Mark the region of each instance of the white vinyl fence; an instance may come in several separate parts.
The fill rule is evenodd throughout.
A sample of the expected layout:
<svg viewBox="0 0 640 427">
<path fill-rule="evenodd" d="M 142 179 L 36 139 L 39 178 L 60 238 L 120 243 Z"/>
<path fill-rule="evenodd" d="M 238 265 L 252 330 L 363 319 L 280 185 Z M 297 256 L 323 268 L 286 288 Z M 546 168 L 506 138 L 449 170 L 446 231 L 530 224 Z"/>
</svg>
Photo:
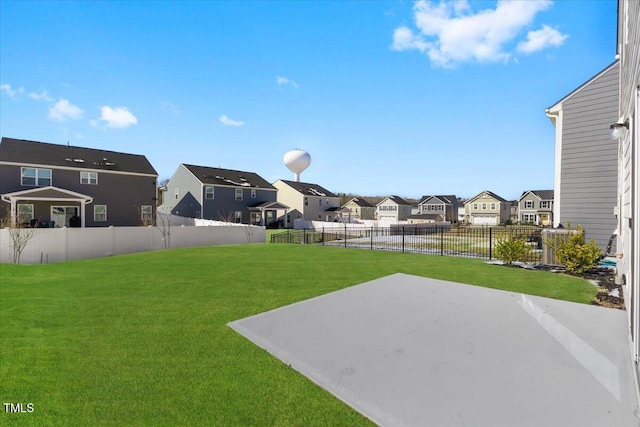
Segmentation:
<svg viewBox="0 0 640 427">
<path fill-rule="evenodd" d="M 162 227 L 152 227 L 64 228 L 37 228 L 25 230 L 33 230 L 33 236 L 23 251 L 20 260 L 21 264 L 52 263 L 72 260 L 103 257 L 131 253 L 165 249 L 165 234 L 170 238 L 166 240 L 170 248 L 233 244 L 262 243 L 266 242 L 266 230 L 261 226 L 243 226 L 168 226 L 169 232 L 162 233 Z M 13 263 L 12 240 L 7 229 L 0 229 L 0 263 Z"/>
</svg>

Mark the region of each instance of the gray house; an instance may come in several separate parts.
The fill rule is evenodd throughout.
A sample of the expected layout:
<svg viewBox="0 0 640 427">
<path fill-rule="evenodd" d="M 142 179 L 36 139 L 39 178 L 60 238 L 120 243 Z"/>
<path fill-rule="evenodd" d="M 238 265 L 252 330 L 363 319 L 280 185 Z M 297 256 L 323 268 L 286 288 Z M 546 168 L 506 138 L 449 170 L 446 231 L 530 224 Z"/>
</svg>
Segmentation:
<svg viewBox="0 0 640 427">
<path fill-rule="evenodd" d="M 155 218 L 157 173 L 145 156 L 88 148 L 8 138 L 3 138 L 0 142 L 0 218 L 5 218 L 9 215 L 24 225 L 51 227 L 76 226 L 80 227 L 131 226 L 149 224 Z"/>
<path fill-rule="evenodd" d="M 184 164 L 181 163 L 163 190 L 163 204 L 159 207 L 161 211 L 184 217 L 207 219 L 256 225 L 275 226 L 277 222 L 277 210 L 288 208 L 277 202 L 277 189 L 270 184 L 257 174 L 250 172 Z"/>
<path fill-rule="evenodd" d="M 458 216 L 458 198 L 454 195 L 432 195 L 428 196 L 423 196 L 418 204 L 418 215 L 433 214 L 439 215 L 445 221 L 453 223 L 457 222 Z"/>
<path fill-rule="evenodd" d="M 371 220 L 375 219 L 376 208 L 364 199 L 355 197 L 351 199 L 342 206 L 343 211 L 343 215 L 347 216 L 349 220 Z"/>
<path fill-rule="evenodd" d="M 385 198 L 376 205 L 376 217 L 378 221 L 393 223 L 396 223 L 400 221 L 406 221 L 412 213 L 412 209 L 411 204 L 401 197 L 394 195 Z"/>
<path fill-rule="evenodd" d="M 618 120 L 619 76 L 619 62 L 617 60 L 546 110 L 546 114 L 555 126 L 555 167 L 553 224 L 556 228 L 560 223 L 566 227 L 569 222 L 575 227 L 579 224 L 585 228 L 587 240 L 594 239 L 599 246 L 604 249 L 617 226 L 614 209 L 617 205 L 618 163 L 617 164 L 618 146 L 610 137 L 609 126 Z"/>
<path fill-rule="evenodd" d="M 554 190 L 531 190 L 523 192 L 518 201 L 518 222 L 533 224 L 541 226 L 552 226 L 554 194 Z"/>
</svg>

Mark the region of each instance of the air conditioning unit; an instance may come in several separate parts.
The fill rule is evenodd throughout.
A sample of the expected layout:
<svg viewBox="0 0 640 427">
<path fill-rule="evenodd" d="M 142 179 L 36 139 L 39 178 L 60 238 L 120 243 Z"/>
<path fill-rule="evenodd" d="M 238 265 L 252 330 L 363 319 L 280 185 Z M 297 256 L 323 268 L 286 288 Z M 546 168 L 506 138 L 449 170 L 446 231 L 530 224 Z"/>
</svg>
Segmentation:
<svg viewBox="0 0 640 427">
<path fill-rule="evenodd" d="M 542 240 L 543 244 L 542 249 L 542 264 L 547 265 L 558 266 L 562 265 L 556 260 L 556 256 L 554 248 L 560 244 L 568 241 L 570 235 L 577 233 L 577 230 L 561 229 L 544 229 L 542 232 Z"/>
</svg>

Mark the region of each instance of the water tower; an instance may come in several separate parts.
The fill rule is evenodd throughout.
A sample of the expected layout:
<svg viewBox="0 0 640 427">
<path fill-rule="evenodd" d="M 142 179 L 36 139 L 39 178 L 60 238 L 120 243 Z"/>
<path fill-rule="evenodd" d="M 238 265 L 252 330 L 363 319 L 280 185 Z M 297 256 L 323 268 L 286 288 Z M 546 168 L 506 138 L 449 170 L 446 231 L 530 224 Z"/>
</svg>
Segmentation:
<svg viewBox="0 0 640 427">
<path fill-rule="evenodd" d="M 285 164 L 294 174 L 294 180 L 299 183 L 300 180 L 300 174 L 310 165 L 311 159 L 310 155 L 306 152 L 302 150 L 296 149 L 286 152 L 283 159 Z"/>
</svg>

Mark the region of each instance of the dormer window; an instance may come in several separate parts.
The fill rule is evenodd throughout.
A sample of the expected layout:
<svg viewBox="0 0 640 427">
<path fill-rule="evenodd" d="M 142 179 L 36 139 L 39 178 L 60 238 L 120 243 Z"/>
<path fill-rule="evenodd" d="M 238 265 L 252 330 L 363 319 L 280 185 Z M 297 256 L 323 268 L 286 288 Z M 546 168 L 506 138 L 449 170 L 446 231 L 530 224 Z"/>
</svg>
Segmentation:
<svg viewBox="0 0 640 427">
<path fill-rule="evenodd" d="M 41 169 L 37 168 L 21 167 L 21 185 L 26 186 L 50 186 L 52 182 L 52 173 L 51 169 Z"/>
</svg>

